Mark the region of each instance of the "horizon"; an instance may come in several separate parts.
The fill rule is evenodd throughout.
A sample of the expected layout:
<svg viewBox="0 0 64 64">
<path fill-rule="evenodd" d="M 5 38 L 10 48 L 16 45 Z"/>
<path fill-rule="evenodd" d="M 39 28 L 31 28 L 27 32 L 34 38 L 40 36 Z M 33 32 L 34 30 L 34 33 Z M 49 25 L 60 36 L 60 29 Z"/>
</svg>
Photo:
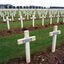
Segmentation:
<svg viewBox="0 0 64 64">
<path fill-rule="evenodd" d="M 1 5 L 10 5 L 14 6 L 16 5 L 8 4 L 0 4 Z M 51 7 L 64 7 L 64 6 L 48 6 Z M 28 6 L 26 5 L 17 5 L 20 6 Z M 36 5 L 27 5 L 30 6 L 38 6 Z M 47 6 L 43 6 L 41 7 L 45 7 Z"/>
<path fill-rule="evenodd" d="M 37 0 L 33 1 L 35 0 L 10 0 L 12 1 L 6 0 L 2 0 L 4 1 L 0 0 L 0 4 L 10 4 L 16 6 L 31 6 L 29 5 L 38 6 L 48 7 L 53 6 L 64 7 L 64 0 L 44 0 L 46 1 L 42 0 L 35 1 Z"/>
</svg>

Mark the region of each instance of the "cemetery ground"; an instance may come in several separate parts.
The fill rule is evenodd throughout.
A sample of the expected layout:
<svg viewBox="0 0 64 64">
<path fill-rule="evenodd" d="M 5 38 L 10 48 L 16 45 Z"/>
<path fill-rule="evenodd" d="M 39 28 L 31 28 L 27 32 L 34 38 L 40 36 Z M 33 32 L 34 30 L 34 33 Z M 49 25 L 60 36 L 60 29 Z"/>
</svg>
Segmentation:
<svg viewBox="0 0 64 64">
<path fill-rule="evenodd" d="M 54 24 L 61 25 L 63 24 L 62 19 L 61 17 L 60 19 L 60 23 L 57 24 L 56 22 L 56 18 L 54 19 L 53 20 L 53 24 L 51 25 L 48 23 L 50 22 L 49 19 L 45 19 L 45 23 L 44 24 L 46 25 L 42 26 L 41 23 L 42 25 L 42 20 L 41 19 L 39 20 L 35 20 L 35 27 L 32 27 L 32 20 L 30 21 L 25 21 L 23 22 L 24 26 L 24 28 L 19 27 L 21 26 L 20 21 L 16 22 L 11 22 L 10 20 L 10 31 L 8 31 L 7 27 L 7 23 L 1 23 L 0 26 L 0 36 L 8 36 L 12 34 L 24 33 L 22 32 L 25 30 L 30 30 L 31 31 L 43 29 L 47 27 L 53 26 Z"/>
<path fill-rule="evenodd" d="M 16 28 L 20 28 L 20 21 L 16 22 L 11 22 L 10 20 L 10 28 L 12 29 Z M 7 23 L 0 23 L 0 32 L 2 30 L 6 30 L 7 28 Z M 32 20 L 30 21 L 24 21 L 23 25 L 24 23 L 24 27 L 30 27 L 31 26 L 32 28 Z M 42 24 L 42 20 L 41 19 L 39 20 L 35 20 L 35 26 L 40 25 Z M 43 24 L 49 24 L 50 23 L 50 19 L 45 19 L 45 23 Z M 57 19 L 55 19 L 57 18 L 53 19 L 53 23 L 55 23 Z M 59 21 L 62 22 L 62 18 L 61 17 Z"/>
<path fill-rule="evenodd" d="M 24 63 L 25 64 L 25 59 L 25 58 L 24 59 L 24 61 L 22 58 L 21 60 L 20 58 L 24 57 L 25 57 L 25 46 L 24 48 L 25 45 L 24 44 L 22 45 L 18 45 L 17 43 L 17 39 L 23 38 L 24 36 L 24 34 L 19 34 L 15 35 L 11 35 L 7 37 L 0 37 L 0 52 L 1 50 L 0 55 L 0 64 L 8 64 L 6 63 L 10 64 L 14 63 L 12 64 L 17 63 L 18 63 L 19 60 L 19 64 L 22 63 L 20 64 Z M 49 31 L 50 33 L 53 29 L 53 27 L 49 27 L 51 28 L 45 28 L 43 31 L 43 29 L 31 32 L 30 31 L 30 36 L 36 35 L 34 36 L 38 37 L 35 39 L 37 40 L 32 43 L 30 43 L 31 45 L 30 44 L 31 48 L 31 52 L 32 58 L 31 57 L 32 61 L 34 59 L 38 60 L 39 59 L 39 61 L 37 61 L 35 62 L 36 64 L 41 61 L 40 60 L 40 58 L 37 58 L 36 55 L 37 57 L 39 53 L 40 55 L 40 51 L 42 53 L 43 56 L 46 56 L 45 59 L 46 57 L 46 59 L 47 61 L 46 55 L 47 54 L 48 54 L 48 52 L 47 51 L 49 51 L 50 48 L 51 50 L 52 39 L 53 38 L 49 36 Z M 57 42 L 57 46 L 61 46 L 64 42 L 64 25 L 59 25 L 59 28 L 57 29 L 61 30 L 62 33 L 59 35 L 58 34 Z M 62 51 L 57 52 L 59 51 L 56 52 L 60 54 L 60 56 L 62 56 L 62 59 L 58 59 L 61 57 L 58 56 L 58 58 L 56 58 L 58 61 L 57 60 L 57 64 L 59 60 L 60 61 L 60 63 L 59 64 L 61 64 L 62 61 L 63 63 L 64 61 L 64 55 L 63 57 L 64 51 L 64 47 L 63 49 L 64 46 L 58 48 Z M 53 59 L 55 55 L 53 54 L 51 54 L 50 57 L 51 59 L 53 56 Z M 45 52 L 47 53 L 46 54 L 45 54 L 44 53 Z M 14 59 L 17 58 L 18 58 L 20 59 Z M 48 49 L 48 50 L 46 51 L 46 49 Z M 41 51 L 43 51 L 43 54 L 42 52 Z M 34 58 L 35 56 L 36 58 Z M 33 54 L 35 55 L 32 55 Z M 44 59 L 43 60 L 44 62 Z"/>
<path fill-rule="evenodd" d="M 20 12 L 15 14 L 15 11 L 14 14 L 17 15 L 17 17 L 13 19 L 16 21 L 11 21 L 9 20 L 11 15 L 13 15 L 11 12 L 9 17 L 9 13 L 6 14 L 6 12 L 7 11 L 3 12 L 4 13 L 7 15 L 5 17 L 7 18 L 2 21 L 5 21 L 3 22 L 2 22 L 1 23 L 2 19 L 0 19 L 0 51 L 1 51 L 0 54 L 0 64 L 26 64 L 25 53 L 25 47 L 24 43 L 23 45 L 18 45 L 18 44 L 17 40 L 24 37 L 25 33 L 24 35 L 24 30 L 29 30 L 30 32 L 30 36 L 34 36 L 32 35 L 36 36 L 36 41 L 33 41 L 30 46 L 31 46 L 30 49 L 31 56 L 31 60 L 30 64 L 42 64 L 40 63 L 44 64 L 42 63 L 46 64 L 47 61 L 47 64 L 51 64 L 51 61 L 53 61 L 52 64 L 64 64 L 64 22 L 63 24 L 64 20 L 64 17 L 61 18 L 61 16 L 59 21 L 59 13 L 57 17 L 53 17 L 53 21 L 50 21 L 52 16 L 51 17 L 51 14 L 49 18 L 48 15 L 46 19 L 43 19 L 43 14 L 42 16 L 42 20 L 40 17 L 40 13 L 38 13 L 39 15 L 39 19 L 41 20 L 37 20 L 37 18 L 35 21 L 35 16 L 36 18 L 38 17 L 36 12 L 36 16 L 34 11 L 33 17 L 32 14 L 30 18 L 31 19 L 33 20 L 29 20 L 27 21 L 26 19 L 28 18 L 24 16 L 22 17 Z M 53 27 L 56 23 L 59 27 L 58 30 L 61 30 L 61 34 L 57 36 L 57 45 L 56 52 L 54 53 L 51 52 L 52 40 L 53 37 L 50 37 L 49 35 L 49 31 L 50 33 L 53 29 Z M 16 20 L 19 20 L 19 17 L 18 16 L 20 16 L 20 21 L 17 22 Z M 0 13 L 3 17 L 4 19 L 4 15 L 1 13 Z M 23 25 L 23 28 L 20 27 Z M 28 15 L 30 14 L 24 13 Z M 25 19 L 24 21 L 23 19 L 24 17 Z M 45 24 L 44 26 L 42 25 Z M 6 21 L 8 22 L 4 22 Z M 43 60 L 42 58 L 43 56 Z M 21 15 L 18 15 L 19 14 Z"/>
</svg>

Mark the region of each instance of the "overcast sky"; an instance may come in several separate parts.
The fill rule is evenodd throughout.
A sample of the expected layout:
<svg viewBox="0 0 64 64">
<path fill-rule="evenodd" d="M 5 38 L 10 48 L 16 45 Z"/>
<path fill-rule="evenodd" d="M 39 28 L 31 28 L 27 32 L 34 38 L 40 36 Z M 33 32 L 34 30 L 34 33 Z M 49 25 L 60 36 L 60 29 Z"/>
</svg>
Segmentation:
<svg viewBox="0 0 64 64">
<path fill-rule="evenodd" d="M 16 6 L 19 5 L 25 6 L 23 5 L 27 6 L 26 5 L 28 6 L 30 5 L 41 6 L 47 6 L 45 7 L 54 6 L 64 6 L 64 0 L 0 0 L 0 4 L 11 4 Z"/>
</svg>

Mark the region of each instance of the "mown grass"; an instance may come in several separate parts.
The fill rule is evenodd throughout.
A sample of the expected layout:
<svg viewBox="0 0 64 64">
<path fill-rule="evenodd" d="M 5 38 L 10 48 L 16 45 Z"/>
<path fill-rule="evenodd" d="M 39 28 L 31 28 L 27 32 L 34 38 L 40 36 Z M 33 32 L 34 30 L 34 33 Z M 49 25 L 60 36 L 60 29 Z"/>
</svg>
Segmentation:
<svg viewBox="0 0 64 64">
<path fill-rule="evenodd" d="M 0 37 L 0 64 L 3 64 L 11 59 L 18 58 L 20 57 L 25 56 L 25 45 L 24 44 L 20 45 L 17 44 L 17 40 L 21 38 L 24 38 L 24 34 L 20 34 L 16 35 L 12 35 L 8 37 Z M 30 32 L 30 36 L 36 35 L 34 36 L 36 36 L 36 41 L 30 42 L 30 47 L 31 45 L 30 50 L 31 48 L 31 54 L 41 51 L 42 51 L 51 46 L 52 42 L 52 37 L 49 36 L 49 32 L 50 32 L 54 29 L 52 28 L 46 28 L 46 29 L 32 32 Z M 59 27 L 59 31 L 60 29 L 62 33 L 59 35 L 58 34 L 57 42 L 57 46 L 61 45 L 61 42 L 64 41 L 64 25 L 60 26 Z"/>
<path fill-rule="evenodd" d="M 15 23 L 11 22 L 10 24 L 10 28 L 20 28 L 21 25 L 19 24 L 21 24 L 20 21 L 18 22 L 13 22 Z M 24 21 L 24 27 L 28 27 L 32 26 L 32 21 Z M 2 23 L 4 24 L 0 24 L 0 30 L 8 29 L 7 28 L 7 23 Z M 35 20 L 35 26 L 40 25 L 42 24 L 42 20 Z M 46 24 L 50 23 L 50 19 L 45 19 L 45 24 Z M 57 19 L 55 19 L 57 18 L 53 19 L 53 23 L 56 22 Z M 61 21 L 63 21 L 61 17 L 60 20 Z"/>
</svg>

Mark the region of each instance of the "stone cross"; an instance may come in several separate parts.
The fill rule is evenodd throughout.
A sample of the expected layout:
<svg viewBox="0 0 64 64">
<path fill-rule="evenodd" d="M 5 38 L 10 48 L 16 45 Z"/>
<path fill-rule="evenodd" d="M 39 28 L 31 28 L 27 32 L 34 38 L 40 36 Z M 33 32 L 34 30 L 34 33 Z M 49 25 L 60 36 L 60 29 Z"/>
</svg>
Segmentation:
<svg viewBox="0 0 64 64">
<path fill-rule="evenodd" d="M 42 18 L 42 26 L 44 26 L 44 18 L 46 18 L 43 14 L 42 17 L 39 18 Z"/>
<path fill-rule="evenodd" d="M 53 17 L 50 13 L 49 19 L 50 17 L 50 24 L 52 24 L 52 19 Z"/>
<path fill-rule="evenodd" d="M 3 21 L 5 21 L 5 16 L 6 15 L 2 14 Z"/>
<path fill-rule="evenodd" d="M 3 17 L 3 21 L 5 21 L 4 15 Z"/>
<path fill-rule="evenodd" d="M 4 10 L 5 16 L 7 14 L 6 10 L 5 12 Z"/>
<path fill-rule="evenodd" d="M 25 47 L 26 51 L 25 49 L 26 53 L 26 62 L 29 63 L 30 63 L 30 59 L 31 61 L 30 56 L 30 43 L 31 41 L 35 41 L 36 39 L 36 37 L 34 36 L 29 37 L 29 31 L 27 30 L 25 31 L 24 32 L 24 37 L 25 38 L 21 39 L 18 40 L 18 44 L 24 44 L 25 42 Z"/>
<path fill-rule="evenodd" d="M 33 26 L 34 27 L 35 27 L 34 23 L 35 25 L 34 21 L 36 19 L 35 15 L 33 15 L 31 19 L 34 20 L 32 22 Z"/>
<path fill-rule="evenodd" d="M 12 13 L 12 21 L 14 21 L 14 17 Z"/>
<path fill-rule="evenodd" d="M 50 36 L 53 36 L 52 47 L 52 52 L 55 52 L 56 46 L 56 44 L 57 34 L 61 34 L 61 31 L 56 29 L 58 29 L 58 26 L 54 26 L 54 31 L 49 33 Z"/>
<path fill-rule="evenodd" d="M 19 16 L 21 16 L 21 11 L 19 11 Z"/>
<path fill-rule="evenodd" d="M 63 18 L 63 24 L 64 22 L 64 15 L 62 16 Z"/>
<path fill-rule="evenodd" d="M 48 11 L 45 11 L 44 13 L 46 18 Z"/>
<path fill-rule="evenodd" d="M 27 19 L 29 19 L 29 13 L 27 11 Z"/>
<path fill-rule="evenodd" d="M 7 15 L 9 18 L 9 11 L 7 11 Z"/>
<path fill-rule="evenodd" d="M 13 15 L 15 18 L 16 13 L 16 9 L 14 12 L 13 10 Z"/>
<path fill-rule="evenodd" d="M 8 30 L 10 30 L 10 26 L 9 21 L 10 21 L 12 20 L 8 18 L 8 15 L 5 20 L 6 22 L 7 20 L 7 24 Z"/>
<path fill-rule="evenodd" d="M 41 18 L 41 13 L 42 12 L 38 11 L 39 18 Z"/>
<path fill-rule="evenodd" d="M 60 15 L 58 13 L 57 18 L 57 23 L 59 23 L 59 21 Z"/>
<path fill-rule="evenodd" d="M 22 17 L 22 16 L 21 14 L 19 19 L 21 22 L 21 28 L 23 28 L 23 20 L 26 19 Z"/>
<path fill-rule="evenodd" d="M 25 15 L 25 17 L 26 15 L 28 20 L 29 18 L 29 12 L 28 11 L 24 11 Z"/>
<path fill-rule="evenodd" d="M 54 18 L 56 15 L 57 11 L 54 11 L 53 14 Z"/>
<path fill-rule="evenodd" d="M 12 17 L 12 21 L 14 21 L 14 13 L 10 13 L 11 17 Z"/>
</svg>

